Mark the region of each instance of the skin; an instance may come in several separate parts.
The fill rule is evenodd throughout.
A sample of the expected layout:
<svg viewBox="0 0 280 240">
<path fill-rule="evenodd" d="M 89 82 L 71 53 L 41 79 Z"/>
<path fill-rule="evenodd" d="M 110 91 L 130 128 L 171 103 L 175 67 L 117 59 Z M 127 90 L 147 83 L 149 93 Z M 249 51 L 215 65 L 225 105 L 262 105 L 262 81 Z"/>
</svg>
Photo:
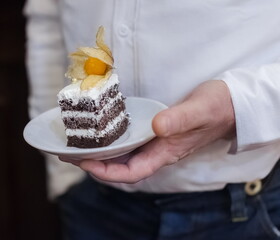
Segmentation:
<svg viewBox="0 0 280 240">
<path fill-rule="evenodd" d="M 219 139 L 229 139 L 235 137 L 235 119 L 233 107 L 228 87 L 223 81 L 217 80 L 211 80 L 203 83 L 193 90 L 182 102 L 159 113 L 155 116 L 152 122 L 153 129 L 157 137 L 128 155 L 104 161 L 97 161 L 93 159 L 88 159 L 80 161 L 74 161 L 70 159 L 60 158 L 62 161 L 69 162 L 78 166 L 101 180 L 113 182 L 135 183 L 152 175 L 162 167 L 173 164 L 177 162 L 201 148 Z"/>
</svg>

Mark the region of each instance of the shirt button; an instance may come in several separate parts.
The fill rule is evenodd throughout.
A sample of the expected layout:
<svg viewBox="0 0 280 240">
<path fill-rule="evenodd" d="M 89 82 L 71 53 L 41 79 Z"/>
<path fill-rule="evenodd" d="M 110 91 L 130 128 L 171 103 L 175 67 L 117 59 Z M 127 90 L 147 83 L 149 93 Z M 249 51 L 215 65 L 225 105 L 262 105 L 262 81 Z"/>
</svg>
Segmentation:
<svg viewBox="0 0 280 240">
<path fill-rule="evenodd" d="M 118 32 L 120 36 L 124 37 L 128 36 L 129 32 L 129 30 L 128 26 L 127 26 L 123 24 L 119 26 Z"/>
</svg>

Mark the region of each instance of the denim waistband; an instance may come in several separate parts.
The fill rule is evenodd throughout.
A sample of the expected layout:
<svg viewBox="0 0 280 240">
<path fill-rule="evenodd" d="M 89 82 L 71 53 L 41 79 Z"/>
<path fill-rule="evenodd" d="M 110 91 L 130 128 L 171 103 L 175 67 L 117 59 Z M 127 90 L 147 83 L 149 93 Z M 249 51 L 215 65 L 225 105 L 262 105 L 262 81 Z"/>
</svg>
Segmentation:
<svg viewBox="0 0 280 240">
<path fill-rule="evenodd" d="M 150 201 L 154 203 L 159 206 L 169 207 L 167 206 L 175 201 L 179 209 L 181 204 L 186 210 L 185 201 L 193 200 L 194 203 L 199 197 L 199 201 L 197 201 L 197 207 L 206 206 L 225 205 L 231 209 L 232 217 L 232 221 L 245 221 L 247 218 L 246 199 L 254 196 L 248 196 L 245 190 L 245 183 L 238 183 L 228 184 L 224 189 L 213 191 L 196 192 L 176 193 L 154 193 L 136 192 L 128 193 L 118 189 L 105 185 L 98 183 L 96 183 L 101 192 L 108 194 L 128 194 L 132 198 L 142 199 L 144 201 Z M 262 180 L 261 179 L 262 185 L 260 191 L 256 194 L 260 194 L 266 191 L 268 191 L 274 188 L 280 187 L 280 160 L 278 162 L 268 176 Z M 195 208 L 195 204 L 192 204 L 191 208 Z"/>
<path fill-rule="evenodd" d="M 228 184 L 226 187 L 229 193 L 231 200 L 231 211 L 232 221 L 235 222 L 245 221 L 248 219 L 246 203 L 246 199 L 255 197 L 261 194 L 271 190 L 274 188 L 280 187 L 280 161 L 278 161 L 268 176 L 261 180 L 256 180 L 252 182 L 246 183 L 232 184 Z"/>
</svg>

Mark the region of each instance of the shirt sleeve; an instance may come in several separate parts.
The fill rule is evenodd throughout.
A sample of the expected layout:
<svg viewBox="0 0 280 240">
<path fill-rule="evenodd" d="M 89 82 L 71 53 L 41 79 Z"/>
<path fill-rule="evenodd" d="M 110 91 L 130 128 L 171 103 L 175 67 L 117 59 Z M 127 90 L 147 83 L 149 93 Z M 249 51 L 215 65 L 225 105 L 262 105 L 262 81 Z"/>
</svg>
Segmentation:
<svg viewBox="0 0 280 240">
<path fill-rule="evenodd" d="M 66 60 L 66 52 L 64 46 L 63 37 L 61 29 L 59 13 L 58 1 L 54 0 L 28 0 L 24 9 L 24 13 L 27 19 L 26 33 L 27 37 L 27 52 L 26 57 L 27 71 L 29 79 L 29 83 L 30 89 L 28 102 L 29 104 L 29 114 L 32 119 L 39 114 L 49 109 L 57 106 L 57 93 L 64 85 L 64 76 Z"/>
<path fill-rule="evenodd" d="M 232 146 L 231 153 L 256 149 L 276 142 L 280 140 L 280 61 L 258 67 L 244 68 L 239 68 L 227 71 L 218 76 L 217 79 L 221 79 L 226 83 L 229 88 L 235 112 L 237 137 Z"/>
</svg>

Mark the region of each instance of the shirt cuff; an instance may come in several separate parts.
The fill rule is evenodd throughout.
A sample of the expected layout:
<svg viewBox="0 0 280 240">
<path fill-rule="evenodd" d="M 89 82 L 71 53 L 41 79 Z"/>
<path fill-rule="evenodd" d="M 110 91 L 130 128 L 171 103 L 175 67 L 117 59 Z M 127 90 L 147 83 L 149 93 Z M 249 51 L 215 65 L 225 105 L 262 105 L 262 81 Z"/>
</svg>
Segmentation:
<svg viewBox="0 0 280 240">
<path fill-rule="evenodd" d="M 280 107 L 280 63 L 274 63 L 272 64 L 264 65 L 258 68 L 240 68 L 227 71 L 219 75 L 215 79 L 223 80 L 227 85 L 230 91 L 234 109 L 236 122 L 236 139 L 232 141 L 230 153 L 234 153 L 251 150 L 263 147 L 280 140 Z"/>
</svg>

